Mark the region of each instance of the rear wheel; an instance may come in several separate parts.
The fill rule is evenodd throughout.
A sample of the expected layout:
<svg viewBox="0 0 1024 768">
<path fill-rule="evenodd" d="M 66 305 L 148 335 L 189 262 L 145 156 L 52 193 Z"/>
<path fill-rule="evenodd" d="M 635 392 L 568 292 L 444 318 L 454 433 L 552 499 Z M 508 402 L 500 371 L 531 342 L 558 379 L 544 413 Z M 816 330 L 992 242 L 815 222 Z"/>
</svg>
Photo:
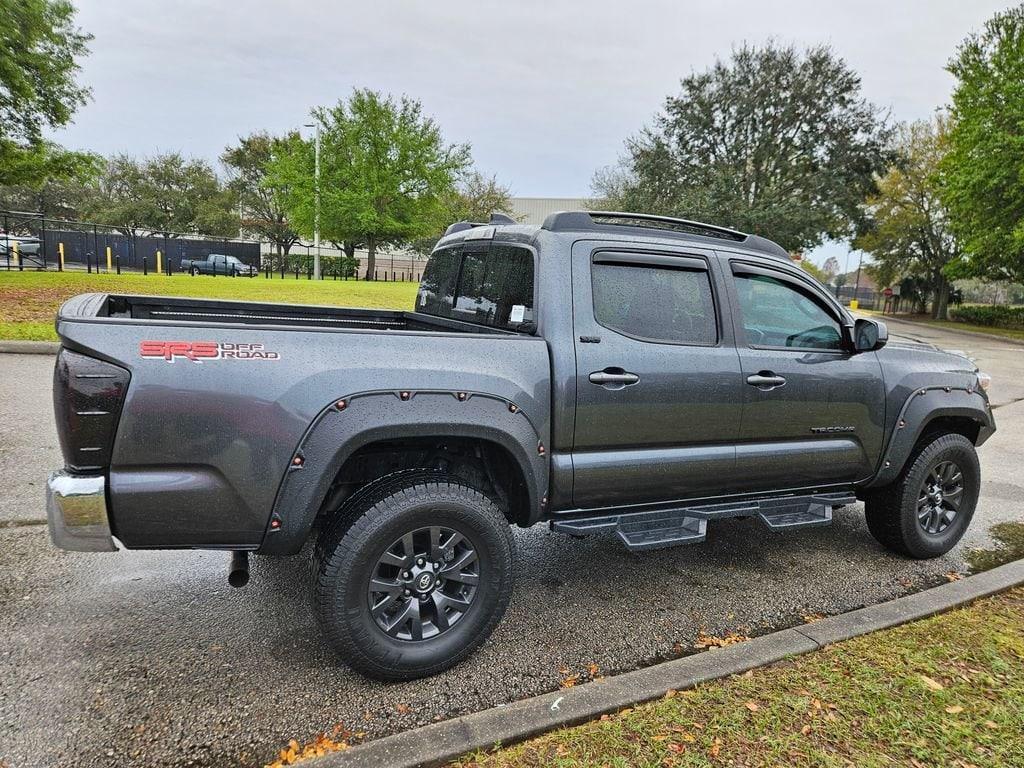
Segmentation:
<svg viewBox="0 0 1024 768">
<path fill-rule="evenodd" d="M 923 439 L 896 482 L 870 496 L 865 503 L 867 525 L 873 536 L 886 547 L 896 552 L 920 559 L 936 557 L 946 553 L 959 542 L 973 517 L 980 489 L 980 467 L 974 445 L 964 435 L 946 434 Z"/>
<path fill-rule="evenodd" d="M 482 492 L 450 476 L 403 471 L 370 484 L 350 499 L 322 534 L 317 544 L 315 598 L 318 619 L 329 642 L 351 667 L 371 677 L 389 680 L 405 680 L 435 674 L 461 662 L 486 640 L 502 616 L 511 596 L 513 541 L 507 520 L 492 500 Z"/>
</svg>

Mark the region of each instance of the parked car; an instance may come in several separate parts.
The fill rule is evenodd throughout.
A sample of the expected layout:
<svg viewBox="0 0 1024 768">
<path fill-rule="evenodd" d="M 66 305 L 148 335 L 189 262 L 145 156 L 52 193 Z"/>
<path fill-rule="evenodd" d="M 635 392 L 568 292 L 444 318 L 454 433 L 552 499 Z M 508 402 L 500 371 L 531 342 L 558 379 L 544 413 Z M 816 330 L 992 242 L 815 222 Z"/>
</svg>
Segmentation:
<svg viewBox="0 0 1024 768">
<path fill-rule="evenodd" d="M 181 259 L 181 271 L 186 272 L 193 276 L 202 275 L 224 275 L 234 277 L 238 276 L 255 277 L 258 273 L 258 268 L 243 262 L 236 257 L 222 254 L 210 254 L 204 259 Z"/>
<path fill-rule="evenodd" d="M 32 236 L 19 236 L 6 233 L 0 231 L 0 257 L 5 257 L 9 255 L 13 255 L 15 251 L 15 243 L 17 243 L 17 251 L 19 255 L 33 258 L 38 256 L 41 250 L 41 242 L 39 238 Z"/>
<path fill-rule="evenodd" d="M 889 341 L 884 323 L 855 318 L 772 241 L 716 226 L 638 214 L 569 212 L 553 214 L 538 228 L 495 218 L 487 226 L 463 222 L 450 227 L 427 263 L 414 309 L 394 311 L 97 294 L 71 298 L 59 312 L 54 400 L 65 467 L 48 480 L 49 525 L 55 544 L 66 549 L 207 548 L 233 551 L 228 578 L 237 586 L 247 579 L 247 554 L 294 555 L 314 538 L 314 604 L 326 638 L 349 664 L 373 678 L 404 679 L 434 674 L 464 659 L 490 635 L 510 599 L 516 547 L 508 526 L 544 523 L 573 537 L 609 531 L 634 551 L 703 541 L 708 525 L 725 518 L 751 516 L 774 532 L 826 525 L 837 507 L 864 500 L 869 530 L 882 545 L 907 557 L 932 558 L 951 550 L 971 522 L 981 483 L 976 450 L 996 429 L 986 392 L 990 379 L 965 358 L 925 344 Z"/>
</svg>

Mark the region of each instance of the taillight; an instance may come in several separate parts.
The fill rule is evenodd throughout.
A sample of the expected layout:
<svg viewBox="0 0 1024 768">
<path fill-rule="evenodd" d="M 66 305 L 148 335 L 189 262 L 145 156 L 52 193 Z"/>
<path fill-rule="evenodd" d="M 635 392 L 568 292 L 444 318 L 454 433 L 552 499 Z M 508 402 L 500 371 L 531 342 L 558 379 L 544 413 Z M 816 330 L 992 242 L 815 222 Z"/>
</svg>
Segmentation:
<svg viewBox="0 0 1024 768">
<path fill-rule="evenodd" d="M 57 357 L 54 379 L 54 404 L 59 440 L 67 469 L 73 472 L 93 472 L 104 469 L 109 465 L 115 430 L 130 376 L 128 371 L 115 365 L 62 348 Z"/>
</svg>

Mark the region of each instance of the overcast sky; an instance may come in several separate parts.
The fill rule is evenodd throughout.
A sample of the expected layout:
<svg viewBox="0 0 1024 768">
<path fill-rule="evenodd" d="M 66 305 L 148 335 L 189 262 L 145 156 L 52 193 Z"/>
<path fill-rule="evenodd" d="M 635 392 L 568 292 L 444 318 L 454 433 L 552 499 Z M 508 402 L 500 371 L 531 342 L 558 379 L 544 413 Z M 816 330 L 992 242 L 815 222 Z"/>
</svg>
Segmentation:
<svg viewBox="0 0 1024 768">
<path fill-rule="evenodd" d="M 942 68 L 960 41 L 1006 4 L 984 0 L 740 2 L 609 2 L 410 0 L 272 2 L 268 0 L 77 0 L 79 25 L 96 37 L 83 64 L 82 81 L 93 89 L 93 99 L 55 139 L 73 148 L 144 155 L 173 150 L 215 161 L 224 146 L 255 130 L 286 131 L 307 123 L 310 107 L 333 103 L 358 86 L 417 97 L 451 142 L 470 142 L 477 167 L 508 185 L 516 196 L 587 196 L 593 170 L 616 161 L 625 138 L 645 125 L 685 74 L 706 68 L 741 42 L 828 43 L 862 76 L 864 94 L 901 121 L 927 117 L 948 101 L 952 80 Z"/>
</svg>

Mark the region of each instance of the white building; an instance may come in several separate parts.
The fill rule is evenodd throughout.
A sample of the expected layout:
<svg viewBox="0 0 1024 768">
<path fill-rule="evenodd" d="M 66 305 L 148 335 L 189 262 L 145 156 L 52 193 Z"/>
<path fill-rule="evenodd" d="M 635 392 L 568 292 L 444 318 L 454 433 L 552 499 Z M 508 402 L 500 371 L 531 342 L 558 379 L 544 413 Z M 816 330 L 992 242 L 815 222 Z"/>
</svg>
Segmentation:
<svg viewBox="0 0 1024 768">
<path fill-rule="evenodd" d="M 515 197 L 511 200 L 513 208 L 513 218 L 524 224 L 540 225 L 549 214 L 561 211 L 582 210 L 588 209 L 588 200 L 584 198 Z"/>
</svg>

